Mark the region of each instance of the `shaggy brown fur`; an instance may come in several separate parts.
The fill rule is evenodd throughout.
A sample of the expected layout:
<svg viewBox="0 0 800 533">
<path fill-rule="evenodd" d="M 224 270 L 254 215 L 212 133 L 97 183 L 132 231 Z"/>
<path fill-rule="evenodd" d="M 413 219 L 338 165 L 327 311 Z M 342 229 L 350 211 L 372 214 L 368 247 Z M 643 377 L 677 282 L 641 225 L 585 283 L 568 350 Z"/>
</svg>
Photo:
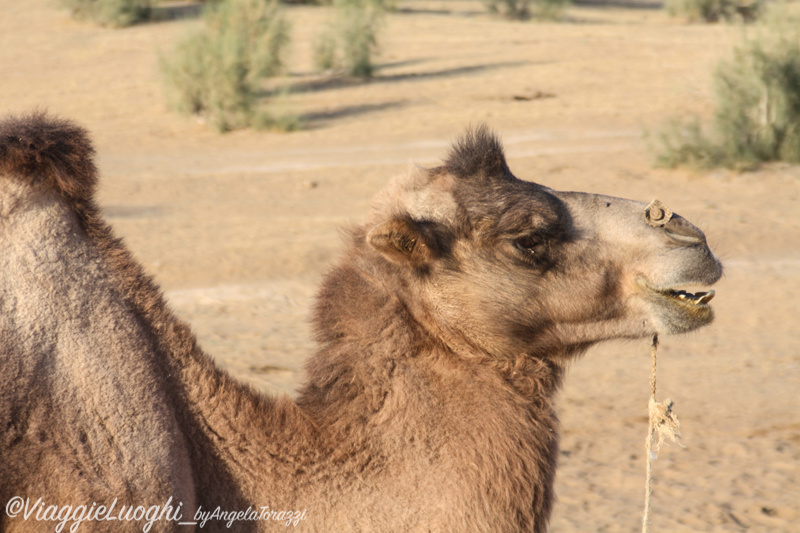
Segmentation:
<svg viewBox="0 0 800 533">
<path fill-rule="evenodd" d="M 30 115 L 8 119 L 0 123 L 0 174 L 16 176 L 34 185 L 44 181 L 67 198 L 79 201 L 90 199 L 96 185 L 96 171 L 93 161 L 94 151 L 86 131 L 66 120 L 48 119 L 43 112 L 37 112 Z"/>
<path fill-rule="evenodd" d="M 191 519 L 197 508 L 233 511 L 268 506 L 274 510 L 306 510 L 297 527 L 308 531 L 545 531 L 552 508 L 558 425 L 553 406 L 566 358 L 603 339 L 685 331 L 707 324 L 713 316 L 705 303 L 687 305 L 665 291 L 681 283 L 714 283 L 722 271 L 699 231 L 679 217 L 661 229 L 644 223 L 644 204 L 600 196 L 558 192 L 512 177 L 497 139 L 482 127 L 460 139 L 443 167 L 417 170 L 397 179 L 378 198 L 366 225 L 352 230 L 345 259 L 326 277 L 318 297 L 314 319 L 320 350 L 307 364 L 307 379 L 296 400 L 263 396 L 228 376 L 199 348 L 190 328 L 171 313 L 160 291 L 103 220 L 91 194 L 96 180 L 88 136 L 73 124 L 36 114 L 0 123 L 0 209 L 3 245 L 13 244 L 2 263 L 0 293 L 0 506 L 16 495 L 62 505 L 121 500 L 134 505 L 158 505 L 171 496 L 182 502 L 183 519 Z M 236 522 L 236 531 L 284 529 L 283 521 Z M 27 530 L 37 523 L 0 515 L 0 530 Z M 142 530 L 142 521 L 114 524 L 113 530 Z M 189 529 L 162 520 L 154 530 Z M 205 528 L 224 530 L 225 521 L 210 521 Z M 101 523 L 86 529 L 106 530 Z"/>
</svg>

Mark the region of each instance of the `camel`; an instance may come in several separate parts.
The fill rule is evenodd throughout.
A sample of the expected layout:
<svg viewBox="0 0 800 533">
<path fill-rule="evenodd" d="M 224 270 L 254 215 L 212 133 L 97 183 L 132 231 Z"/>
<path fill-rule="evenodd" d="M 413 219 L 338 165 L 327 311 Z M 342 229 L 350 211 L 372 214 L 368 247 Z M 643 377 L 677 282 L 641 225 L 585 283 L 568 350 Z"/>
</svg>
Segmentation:
<svg viewBox="0 0 800 533">
<path fill-rule="evenodd" d="M 171 311 L 160 289 L 106 224 L 93 196 L 97 178 L 89 135 L 74 123 L 39 112 L 0 121 L 0 505 L 0 531 L 51 531 L 56 524 L 93 531 L 283 530 L 290 526 L 303 531 L 545 532 L 553 506 L 559 427 L 553 404 L 567 364 L 600 340 L 689 332 L 713 321 L 712 292 L 689 293 L 679 287 L 715 284 L 723 270 L 699 229 L 664 206 L 587 193 L 563 192 L 514 177 L 508 166 L 499 139 L 483 125 L 466 131 L 441 165 L 433 168 L 412 167 L 377 195 L 365 223 L 349 230 L 343 259 L 325 275 L 312 315 L 319 350 L 307 361 L 305 381 L 295 397 L 265 395 L 230 377 L 199 346 L 189 326 Z"/>
</svg>

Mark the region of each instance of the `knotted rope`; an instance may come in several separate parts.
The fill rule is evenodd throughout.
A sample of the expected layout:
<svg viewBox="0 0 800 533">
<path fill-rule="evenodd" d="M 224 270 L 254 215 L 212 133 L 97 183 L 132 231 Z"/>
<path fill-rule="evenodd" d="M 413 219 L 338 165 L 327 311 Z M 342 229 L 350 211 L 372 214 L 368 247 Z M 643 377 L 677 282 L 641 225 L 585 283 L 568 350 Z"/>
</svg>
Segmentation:
<svg viewBox="0 0 800 533">
<path fill-rule="evenodd" d="M 658 334 L 653 337 L 651 353 L 652 361 L 652 367 L 650 383 L 651 387 L 651 396 L 649 402 L 649 425 L 646 446 L 647 461 L 646 468 L 646 491 L 644 512 L 642 522 L 642 533 L 648 533 L 649 527 L 649 518 L 651 503 L 651 497 L 652 465 L 664 443 L 665 438 L 669 438 L 683 447 L 680 434 L 680 423 L 672 408 L 674 404 L 669 398 L 661 402 L 656 402 L 656 381 Z"/>
</svg>

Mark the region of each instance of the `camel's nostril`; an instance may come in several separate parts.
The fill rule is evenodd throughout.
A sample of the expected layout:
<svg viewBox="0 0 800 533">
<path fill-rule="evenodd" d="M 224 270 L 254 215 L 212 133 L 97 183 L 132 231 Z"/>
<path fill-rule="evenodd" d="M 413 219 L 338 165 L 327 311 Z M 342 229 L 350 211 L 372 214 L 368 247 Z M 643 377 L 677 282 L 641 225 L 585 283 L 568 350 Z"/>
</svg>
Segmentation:
<svg viewBox="0 0 800 533">
<path fill-rule="evenodd" d="M 689 246 L 703 244 L 706 242 L 705 235 L 696 227 L 680 216 L 674 215 L 664 226 L 664 233 L 673 241 L 682 245 Z"/>
<path fill-rule="evenodd" d="M 668 237 L 679 244 L 690 245 L 702 244 L 705 240 L 701 237 L 691 235 L 673 232 L 668 229 L 665 229 L 665 232 Z"/>
</svg>

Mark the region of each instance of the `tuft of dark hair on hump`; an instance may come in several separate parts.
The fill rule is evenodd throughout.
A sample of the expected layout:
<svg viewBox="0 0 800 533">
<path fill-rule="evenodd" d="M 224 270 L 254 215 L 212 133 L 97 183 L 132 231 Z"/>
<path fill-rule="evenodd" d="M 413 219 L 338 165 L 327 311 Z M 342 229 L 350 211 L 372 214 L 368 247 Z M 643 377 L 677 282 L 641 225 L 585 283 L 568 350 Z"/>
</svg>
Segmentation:
<svg viewBox="0 0 800 533">
<path fill-rule="evenodd" d="M 474 128 L 469 128 L 453 145 L 444 166 L 447 172 L 459 178 L 466 179 L 472 178 L 491 179 L 507 179 L 513 177 L 506 162 L 502 143 L 498 138 L 484 123 Z"/>
<path fill-rule="evenodd" d="M 18 116 L 8 116 L 0 119 L 0 175 L 5 175 L 28 182 L 32 185 L 42 185 L 52 187 L 69 200 L 83 201 L 90 200 L 97 182 L 97 172 L 93 160 L 94 152 L 89 135 L 83 128 L 67 120 L 53 117 L 42 111 L 35 111 L 26 115 Z"/>
</svg>

